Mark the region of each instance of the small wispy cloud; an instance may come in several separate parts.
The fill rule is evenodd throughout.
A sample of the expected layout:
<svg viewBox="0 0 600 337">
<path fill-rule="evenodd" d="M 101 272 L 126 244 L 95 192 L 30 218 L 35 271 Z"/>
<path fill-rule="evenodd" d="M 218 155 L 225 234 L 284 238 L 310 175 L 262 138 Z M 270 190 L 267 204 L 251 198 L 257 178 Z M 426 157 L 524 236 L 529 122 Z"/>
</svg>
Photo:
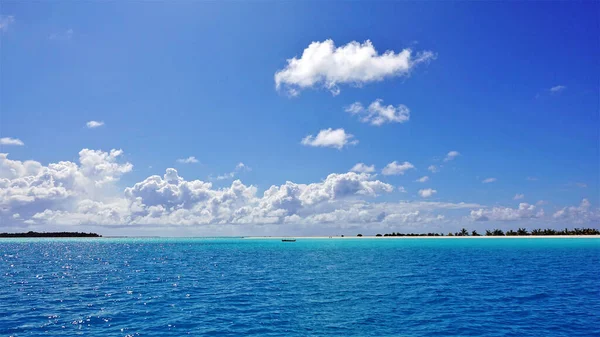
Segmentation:
<svg viewBox="0 0 600 337">
<path fill-rule="evenodd" d="M 20 146 L 24 146 L 24 142 L 19 139 L 15 138 L 7 137 L 2 137 L 4 138 L 0 138 L 0 145 L 7 145 Z"/>
<path fill-rule="evenodd" d="M 187 164 L 191 164 L 200 162 L 193 156 L 189 156 L 191 157 L 178 159 L 176 160 L 178 163 Z"/>
<path fill-rule="evenodd" d="M 556 95 L 557 95 L 563 92 L 567 89 L 567 86 L 563 85 L 557 85 L 547 89 L 543 89 L 540 93 L 539 91 L 535 96 L 535 99 L 541 99 L 549 96 Z"/>
<path fill-rule="evenodd" d="M 428 176 L 424 176 L 420 178 L 414 181 L 418 182 L 423 183 L 428 181 L 429 179 L 429 177 Z"/>
<path fill-rule="evenodd" d="M 429 188 L 427 189 L 422 189 L 418 191 L 418 194 L 423 198 L 427 198 L 432 196 L 437 193 L 437 190 L 436 190 Z"/>
<path fill-rule="evenodd" d="M 531 181 L 536 181 L 540 180 L 536 177 L 535 177 L 530 176 L 526 178 L 526 180 Z"/>
<path fill-rule="evenodd" d="M 7 30 L 10 25 L 12 25 L 15 21 L 14 16 L 10 15 L 0 15 L 0 31 L 4 32 L 5 31 Z"/>
<path fill-rule="evenodd" d="M 404 175 L 405 172 L 410 169 L 414 169 L 415 168 L 413 164 L 409 162 L 405 161 L 404 163 L 400 164 L 396 161 L 393 161 L 385 166 L 381 173 L 384 175 Z"/>
<path fill-rule="evenodd" d="M 59 33 L 55 33 L 51 34 L 48 38 L 51 40 L 69 40 L 73 37 L 74 33 L 73 29 L 66 29 L 68 30 Z"/>
<path fill-rule="evenodd" d="M 447 162 L 453 160 L 457 157 L 461 155 L 460 154 L 458 151 L 449 151 L 444 160 L 444 162 Z"/>
<path fill-rule="evenodd" d="M 386 123 L 402 123 L 407 122 L 410 118 L 410 110 L 405 105 L 401 104 L 396 106 L 390 105 L 383 105 L 383 99 L 377 99 L 365 108 L 360 102 L 356 102 L 345 108 L 345 111 L 351 113 L 351 114 L 360 116 L 361 122 L 370 124 L 376 126 L 380 126 Z"/>
<path fill-rule="evenodd" d="M 519 200 L 524 199 L 525 195 L 523 194 L 519 194 L 517 193 L 513 198 L 513 200 Z"/>
<path fill-rule="evenodd" d="M 350 170 L 351 172 L 364 173 L 371 173 L 375 171 L 375 165 L 371 165 L 369 166 L 363 163 L 357 163 L 357 164 L 353 166 Z"/>
<path fill-rule="evenodd" d="M 403 193 L 407 193 L 407 190 L 402 186 L 398 186 L 397 189 L 399 192 Z"/>
<path fill-rule="evenodd" d="M 231 179 L 233 178 L 241 172 L 247 172 L 253 170 L 245 164 L 241 162 L 236 165 L 234 171 L 217 176 L 217 180 Z"/>
<path fill-rule="evenodd" d="M 354 139 L 353 135 L 345 132 L 344 128 L 336 129 L 329 128 L 327 129 L 320 130 L 317 136 L 309 135 L 302 139 L 301 144 L 303 145 L 315 147 L 331 147 L 341 149 L 345 146 L 358 144 L 358 140 Z"/>
<path fill-rule="evenodd" d="M 496 180 L 498 179 L 491 177 L 493 178 L 487 178 L 482 181 L 482 183 L 490 183 L 498 181 Z"/>
<path fill-rule="evenodd" d="M 428 168 L 429 171 L 433 173 L 435 173 L 439 172 L 439 168 L 438 167 L 434 165 L 430 165 Z"/>
<path fill-rule="evenodd" d="M 86 127 L 92 129 L 92 128 L 96 128 L 104 125 L 104 122 L 102 121 L 97 121 L 91 120 L 93 121 L 89 121 L 86 123 Z"/>
</svg>

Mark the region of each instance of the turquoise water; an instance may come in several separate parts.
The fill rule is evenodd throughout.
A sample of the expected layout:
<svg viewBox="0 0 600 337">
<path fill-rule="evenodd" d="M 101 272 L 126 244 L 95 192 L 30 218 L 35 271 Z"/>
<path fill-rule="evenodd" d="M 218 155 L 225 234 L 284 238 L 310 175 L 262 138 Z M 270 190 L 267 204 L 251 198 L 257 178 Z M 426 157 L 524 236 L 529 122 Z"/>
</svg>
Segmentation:
<svg viewBox="0 0 600 337">
<path fill-rule="evenodd" d="M 87 336 L 172 336 L 195 335 L 220 336 L 505 336 L 600 336 L 600 239 L 347 239 L 343 240 L 301 239 L 294 243 L 283 243 L 279 240 L 225 239 L 3 239 L 0 244 L 0 336 L 82 335 Z"/>
</svg>

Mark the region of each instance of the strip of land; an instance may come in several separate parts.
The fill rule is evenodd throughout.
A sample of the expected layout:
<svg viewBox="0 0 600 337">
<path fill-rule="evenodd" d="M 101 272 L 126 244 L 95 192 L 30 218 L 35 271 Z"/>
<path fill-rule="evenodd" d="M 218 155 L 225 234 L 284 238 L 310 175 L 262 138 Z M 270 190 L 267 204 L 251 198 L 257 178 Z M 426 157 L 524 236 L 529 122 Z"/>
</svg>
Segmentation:
<svg viewBox="0 0 600 337">
<path fill-rule="evenodd" d="M 31 231 L 23 233 L 0 233 L 0 238 L 62 238 L 83 237 L 101 237 L 101 235 L 94 233 L 72 232 L 36 232 Z"/>
<path fill-rule="evenodd" d="M 360 237 L 354 236 L 277 236 L 246 236 L 242 239 L 288 239 L 292 238 L 297 239 L 348 239 L 352 240 L 375 239 L 379 240 L 410 239 L 531 239 L 554 238 L 585 238 L 600 239 L 600 235 L 539 235 L 517 236 L 384 236 L 365 236 Z"/>
</svg>

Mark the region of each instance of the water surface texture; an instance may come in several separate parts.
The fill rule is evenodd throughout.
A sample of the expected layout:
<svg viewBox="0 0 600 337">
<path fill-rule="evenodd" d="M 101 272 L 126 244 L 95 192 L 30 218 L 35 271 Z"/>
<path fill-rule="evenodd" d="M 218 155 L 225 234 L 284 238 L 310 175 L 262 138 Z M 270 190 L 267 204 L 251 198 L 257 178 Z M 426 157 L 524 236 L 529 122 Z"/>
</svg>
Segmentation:
<svg viewBox="0 0 600 337">
<path fill-rule="evenodd" d="M 600 239 L 408 239 L 299 239 L 294 243 L 284 243 L 278 240 L 228 239 L 5 239 L 0 242 L 0 336 L 82 335 L 87 336 L 172 336 L 195 335 L 218 336 L 523 336 L 600 336 Z"/>
</svg>

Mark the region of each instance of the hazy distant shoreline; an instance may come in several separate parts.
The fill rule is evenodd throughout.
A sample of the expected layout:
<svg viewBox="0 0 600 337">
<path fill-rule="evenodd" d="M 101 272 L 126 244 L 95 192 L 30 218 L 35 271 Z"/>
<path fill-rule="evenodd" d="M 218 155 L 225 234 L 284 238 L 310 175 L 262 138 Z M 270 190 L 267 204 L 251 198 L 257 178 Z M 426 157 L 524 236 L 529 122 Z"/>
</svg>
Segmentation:
<svg viewBox="0 0 600 337">
<path fill-rule="evenodd" d="M 342 237 L 338 236 L 267 236 L 245 236 L 244 239 L 288 239 L 292 238 L 297 239 L 351 239 L 355 240 L 370 239 L 384 240 L 395 239 L 507 239 L 548 238 L 596 238 L 600 239 L 600 235 L 530 235 L 526 236 L 378 236 L 364 236 L 360 237 L 354 236 L 346 236 Z"/>
<path fill-rule="evenodd" d="M 20 236 L 0 237 L 0 241 L 3 239 L 75 239 L 79 238 L 92 239 L 234 239 L 257 240 L 273 240 L 294 239 L 298 240 L 307 239 L 307 240 L 314 239 L 325 240 L 329 239 L 344 240 L 388 240 L 435 239 L 529 239 L 535 239 L 552 238 L 561 239 L 574 238 L 578 239 L 589 238 L 600 239 L 600 235 L 530 235 L 528 236 L 385 236 L 364 236 L 360 237 L 354 236 L 347 236 L 343 237 L 337 236 L 248 236 L 179 236 L 100 236 L 96 237 L 74 236 L 66 236 L 62 237 L 58 236 Z"/>
</svg>

